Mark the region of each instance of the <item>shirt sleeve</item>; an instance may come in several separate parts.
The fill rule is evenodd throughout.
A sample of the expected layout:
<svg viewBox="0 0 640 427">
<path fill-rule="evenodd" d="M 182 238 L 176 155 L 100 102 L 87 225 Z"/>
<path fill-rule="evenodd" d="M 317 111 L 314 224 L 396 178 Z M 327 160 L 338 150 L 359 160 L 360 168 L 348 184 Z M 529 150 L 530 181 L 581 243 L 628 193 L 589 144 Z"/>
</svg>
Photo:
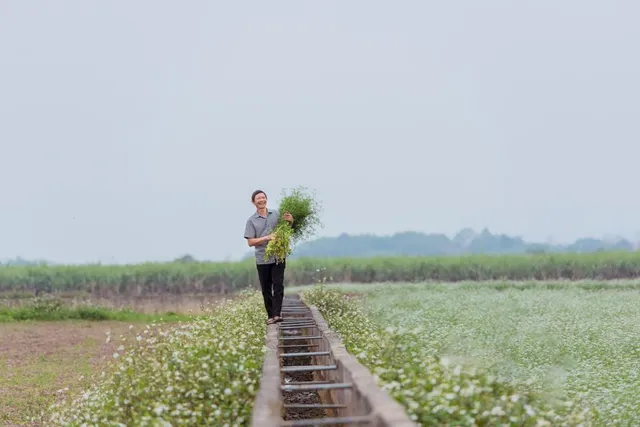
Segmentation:
<svg viewBox="0 0 640 427">
<path fill-rule="evenodd" d="M 246 239 L 255 238 L 257 237 L 255 228 L 251 220 L 247 220 L 245 228 L 244 236 Z"/>
</svg>

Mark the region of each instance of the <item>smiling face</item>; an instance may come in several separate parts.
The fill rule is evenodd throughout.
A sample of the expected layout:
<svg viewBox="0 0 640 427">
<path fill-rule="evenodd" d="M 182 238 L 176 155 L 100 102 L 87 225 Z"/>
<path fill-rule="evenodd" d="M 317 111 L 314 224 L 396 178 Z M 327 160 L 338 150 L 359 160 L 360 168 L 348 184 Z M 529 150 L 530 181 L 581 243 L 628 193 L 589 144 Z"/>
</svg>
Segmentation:
<svg viewBox="0 0 640 427">
<path fill-rule="evenodd" d="M 266 208 L 267 204 L 267 197 L 265 193 L 261 191 L 256 191 L 252 196 L 252 202 L 256 207 L 259 210 Z"/>
</svg>

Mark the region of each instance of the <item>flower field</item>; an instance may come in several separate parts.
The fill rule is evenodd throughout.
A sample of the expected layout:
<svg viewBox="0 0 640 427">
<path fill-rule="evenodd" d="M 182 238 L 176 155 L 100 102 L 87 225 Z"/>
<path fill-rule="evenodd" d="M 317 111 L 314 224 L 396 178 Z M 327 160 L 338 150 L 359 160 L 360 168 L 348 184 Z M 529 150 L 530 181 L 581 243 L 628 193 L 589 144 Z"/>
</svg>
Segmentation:
<svg viewBox="0 0 640 427">
<path fill-rule="evenodd" d="M 638 425 L 640 421 L 640 401 L 637 396 L 640 379 L 640 295 L 636 289 L 594 283 L 572 284 L 552 284 L 464 283 L 433 285 L 344 285 L 339 287 L 315 286 L 304 291 L 303 297 L 308 303 L 317 305 L 331 327 L 339 333 L 350 351 L 379 378 L 380 385 L 405 406 L 410 414 L 424 425 L 493 425 L 497 422 L 513 425 Z M 347 292 L 361 292 L 364 300 L 343 296 Z"/>
<path fill-rule="evenodd" d="M 640 251 L 634 252 L 575 254 L 487 255 L 436 257 L 401 257 L 314 259 L 308 258 L 288 259 L 285 277 L 287 285 L 311 284 L 326 278 L 328 282 L 351 283 L 395 282 L 400 283 L 434 281 L 443 282 L 497 280 L 538 280 L 631 279 L 640 277 Z M 50 292 L 89 294 L 104 297 L 142 295 L 219 293 L 227 293 L 251 287 L 259 288 L 254 259 L 240 262 L 148 263 L 136 265 L 73 265 L 51 266 L 0 266 L 0 293 L 20 294 L 25 293 L 33 295 L 35 289 Z"/>
<path fill-rule="evenodd" d="M 76 396 L 71 396 L 53 406 L 44 421 L 45 425 L 79 426 L 83 425 L 144 426 L 195 425 L 243 426 L 249 424 L 254 397 L 258 390 L 262 367 L 266 328 L 261 295 L 254 292 L 246 292 L 235 300 L 220 302 L 209 316 L 182 323 L 177 328 L 163 330 L 161 326 L 150 324 L 138 331 L 135 344 L 129 345 L 125 342 L 113 356 L 112 369 L 101 376 L 93 387 Z M 112 341 L 118 338 L 108 337 Z"/>
<path fill-rule="evenodd" d="M 543 426 L 638 425 L 640 405 L 636 397 L 640 376 L 640 294 L 632 281 L 621 284 L 600 282 L 554 283 L 465 282 L 454 284 L 422 284 L 318 285 L 302 287 L 302 297 L 308 304 L 317 305 L 331 328 L 340 334 L 349 351 L 374 373 L 381 387 L 402 404 L 413 419 L 424 425 L 488 426 L 492 425 Z M 46 425 L 135 425 L 146 426 L 193 425 L 249 426 L 254 399 L 259 387 L 266 329 L 261 294 L 245 290 L 237 299 L 220 301 L 208 315 L 171 326 L 151 324 L 134 328 L 135 340 L 106 336 L 106 341 L 122 342 L 105 373 L 97 373 L 92 387 L 70 395 L 53 405 L 41 421 Z"/>
</svg>

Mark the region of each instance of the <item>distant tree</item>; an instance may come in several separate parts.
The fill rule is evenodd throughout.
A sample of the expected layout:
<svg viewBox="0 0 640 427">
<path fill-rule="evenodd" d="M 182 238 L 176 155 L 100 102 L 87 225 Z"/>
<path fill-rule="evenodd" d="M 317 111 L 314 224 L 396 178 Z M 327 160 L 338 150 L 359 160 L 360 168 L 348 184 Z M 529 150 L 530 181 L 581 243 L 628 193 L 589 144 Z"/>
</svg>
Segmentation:
<svg viewBox="0 0 640 427">
<path fill-rule="evenodd" d="M 402 232 L 387 236 L 378 236 L 370 234 L 354 235 L 343 233 L 335 237 L 324 237 L 301 244 L 295 248 L 291 258 L 302 257 L 359 257 L 382 256 L 424 256 L 435 255 L 490 254 L 500 254 L 572 252 L 594 252 L 604 250 L 616 250 L 631 251 L 635 248 L 632 243 L 624 239 L 606 240 L 591 238 L 584 238 L 568 245 L 554 244 L 550 242 L 544 243 L 529 243 L 520 237 L 491 233 L 486 227 L 478 233 L 469 228 L 464 228 L 451 239 L 443 234 L 430 234 L 415 232 Z M 247 258 L 253 255 L 247 254 Z"/>
<path fill-rule="evenodd" d="M 187 254 L 175 259 L 175 262 L 186 263 L 194 263 L 198 261 L 192 256 L 188 254 Z"/>
<path fill-rule="evenodd" d="M 4 265 L 5 266 L 30 266 L 45 265 L 49 265 L 50 263 L 46 261 L 42 260 L 28 260 L 18 256 L 17 258 L 5 260 L 4 262 L 0 261 L 0 266 Z"/>
</svg>

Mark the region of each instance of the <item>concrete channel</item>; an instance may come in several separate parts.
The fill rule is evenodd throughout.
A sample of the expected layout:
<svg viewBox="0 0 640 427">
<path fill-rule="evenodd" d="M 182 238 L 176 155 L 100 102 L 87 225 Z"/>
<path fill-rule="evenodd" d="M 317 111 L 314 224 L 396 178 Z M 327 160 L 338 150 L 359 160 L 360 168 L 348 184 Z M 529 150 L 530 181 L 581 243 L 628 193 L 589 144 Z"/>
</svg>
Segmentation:
<svg viewBox="0 0 640 427">
<path fill-rule="evenodd" d="M 282 312 L 283 322 L 269 326 L 266 338 L 267 351 L 264 360 L 260 388 L 256 397 L 252 417 L 252 427 L 354 426 L 381 427 L 417 427 L 406 414 L 403 407 L 378 387 L 369 371 L 348 352 L 337 335 L 332 332 L 316 307 L 306 305 L 298 295 L 289 295 L 284 299 Z"/>
</svg>

